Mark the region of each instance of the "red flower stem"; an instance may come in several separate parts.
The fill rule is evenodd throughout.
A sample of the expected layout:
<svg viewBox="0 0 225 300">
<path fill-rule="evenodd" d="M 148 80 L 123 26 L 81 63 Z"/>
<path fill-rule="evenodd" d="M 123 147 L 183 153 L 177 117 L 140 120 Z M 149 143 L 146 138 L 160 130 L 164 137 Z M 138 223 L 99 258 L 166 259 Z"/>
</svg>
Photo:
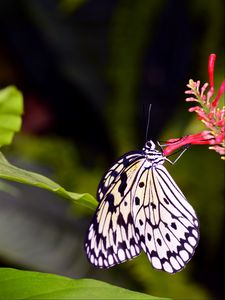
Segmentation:
<svg viewBox="0 0 225 300">
<path fill-rule="evenodd" d="M 214 67 L 216 58 L 216 54 L 210 54 L 208 62 L 208 73 L 209 77 L 210 89 L 211 90 L 214 92 Z"/>
<path fill-rule="evenodd" d="M 191 135 L 185 136 L 179 139 L 171 139 L 166 142 L 166 146 L 163 150 L 164 155 L 167 156 L 169 155 L 176 150 L 181 147 L 189 144 L 202 145 L 206 144 L 209 145 L 215 144 L 214 143 L 213 135 L 212 137 L 210 136 L 208 131 L 203 131 L 203 132 Z"/>
</svg>

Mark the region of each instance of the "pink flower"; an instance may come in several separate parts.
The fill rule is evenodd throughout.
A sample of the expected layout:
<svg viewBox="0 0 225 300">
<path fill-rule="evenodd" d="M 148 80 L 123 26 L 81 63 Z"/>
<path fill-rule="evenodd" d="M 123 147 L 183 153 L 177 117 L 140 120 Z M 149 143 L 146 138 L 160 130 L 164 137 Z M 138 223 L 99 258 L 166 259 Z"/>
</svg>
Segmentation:
<svg viewBox="0 0 225 300">
<path fill-rule="evenodd" d="M 186 145 L 197 144 L 201 144 L 214 145 L 208 148 L 214 150 L 220 154 L 220 155 L 225 155 L 225 111 L 225 107 L 219 108 L 218 105 L 220 99 L 225 90 L 225 80 L 223 81 L 215 98 L 211 99 L 214 95 L 214 68 L 216 56 L 215 54 L 210 54 L 208 64 L 209 82 L 209 86 L 207 82 L 200 88 L 200 81 L 195 82 L 191 78 L 186 86 L 190 89 L 184 93 L 192 96 L 187 98 L 186 97 L 186 102 L 196 102 L 199 104 L 190 108 L 189 107 L 189 112 L 194 112 L 197 114 L 197 118 L 203 123 L 206 128 L 206 130 L 196 134 L 185 136 L 181 138 L 173 139 L 166 141 L 166 146 L 163 151 L 165 156 L 167 156 L 177 149 Z M 225 160 L 225 156 L 220 157 Z M 209 87 L 208 92 L 207 91 L 208 85 Z"/>
</svg>

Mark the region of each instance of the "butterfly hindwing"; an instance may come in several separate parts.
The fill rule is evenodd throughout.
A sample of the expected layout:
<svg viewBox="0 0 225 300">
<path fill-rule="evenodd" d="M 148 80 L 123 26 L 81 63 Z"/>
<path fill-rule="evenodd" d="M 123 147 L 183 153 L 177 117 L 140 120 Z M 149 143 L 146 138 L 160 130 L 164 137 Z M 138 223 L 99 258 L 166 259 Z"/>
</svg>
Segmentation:
<svg viewBox="0 0 225 300">
<path fill-rule="evenodd" d="M 100 202 L 94 216 L 86 238 L 85 246 L 88 258 L 92 264 L 101 268 L 106 268 L 125 261 L 139 255 L 141 250 L 135 232 L 133 218 L 131 212 L 132 198 L 131 196 L 133 183 L 137 172 L 143 162 L 140 158 L 141 156 L 139 152 L 134 152 L 120 158 L 110 169 L 105 175 L 99 185 L 98 192 L 98 198 Z"/>
<path fill-rule="evenodd" d="M 184 268 L 193 255 L 199 239 L 198 221 L 195 212 L 182 193 L 163 165 L 158 165 L 145 170 L 140 177 L 139 182 L 134 199 L 134 208 L 135 206 L 135 199 L 144 197 L 144 201 L 138 211 L 134 209 L 134 222 L 138 234 L 141 247 L 146 253 L 154 268 L 163 270 L 170 273 L 174 273 Z"/>
</svg>

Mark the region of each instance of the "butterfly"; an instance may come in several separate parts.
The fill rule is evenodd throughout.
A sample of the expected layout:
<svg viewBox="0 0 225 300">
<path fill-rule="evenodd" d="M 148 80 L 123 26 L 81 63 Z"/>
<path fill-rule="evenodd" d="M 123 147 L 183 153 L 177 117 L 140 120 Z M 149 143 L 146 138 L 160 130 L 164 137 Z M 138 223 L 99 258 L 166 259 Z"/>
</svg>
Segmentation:
<svg viewBox="0 0 225 300">
<path fill-rule="evenodd" d="M 86 236 L 85 244 L 85 248 L 88 260 L 95 266 L 101 268 L 108 268 L 134 258 L 144 251 L 154 268 L 160 270 L 170 273 L 175 273 L 183 269 L 194 254 L 196 248 L 199 240 L 199 224 L 198 219 L 194 210 L 187 200 L 164 166 L 164 162 L 169 159 L 164 156 L 162 151 L 157 150 L 153 141 L 148 140 L 142 150 L 129 152 L 118 159 L 105 174 L 100 182 L 97 192 L 98 206 Z"/>
</svg>

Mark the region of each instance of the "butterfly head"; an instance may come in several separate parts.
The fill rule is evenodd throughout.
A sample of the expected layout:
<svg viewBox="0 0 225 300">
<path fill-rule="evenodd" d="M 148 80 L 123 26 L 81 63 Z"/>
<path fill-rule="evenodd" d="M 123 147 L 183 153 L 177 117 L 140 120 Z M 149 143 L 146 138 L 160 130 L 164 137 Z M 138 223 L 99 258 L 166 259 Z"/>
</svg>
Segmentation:
<svg viewBox="0 0 225 300">
<path fill-rule="evenodd" d="M 150 164 L 163 164 L 165 158 L 162 152 L 156 149 L 156 147 L 155 143 L 151 140 L 150 140 L 146 142 L 144 148 L 143 146 L 143 151 L 145 156 L 147 160 L 148 161 L 152 163 Z"/>
<path fill-rule="evenodd" d="M 155 150 L 156 146 L 155 143 L 151 140 L 150 140 L 145 143 L 145 147 L 143 147 L 147 150 Z"/>
</svg>

